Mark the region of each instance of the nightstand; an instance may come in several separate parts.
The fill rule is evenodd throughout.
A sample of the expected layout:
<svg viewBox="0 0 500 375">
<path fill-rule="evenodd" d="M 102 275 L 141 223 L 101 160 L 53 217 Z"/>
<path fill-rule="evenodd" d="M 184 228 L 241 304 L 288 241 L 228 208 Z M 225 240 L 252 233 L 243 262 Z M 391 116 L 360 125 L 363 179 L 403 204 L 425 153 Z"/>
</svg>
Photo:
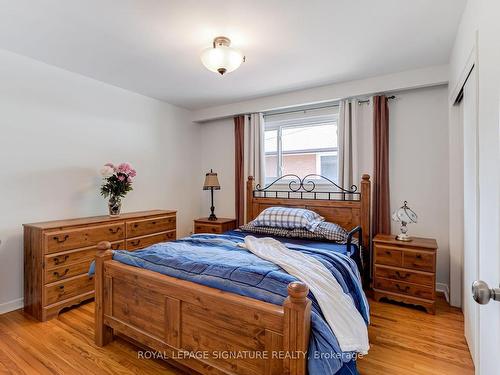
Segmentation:
<svg viewBox="0 0 500 375">
<path fill-rule="evenodd" d="M 228 218 L 219 218 L 216 220 L 208 220 L 208 218 L 200 218 L 194 220 L 194 233 L 210 233 L 221 234 L 225 232 L 236 228 L 236 220 Z"/>
<path fill-rule="evenodd" d="M 423 306 L 427 312 L 435 314 L 435 296 L 437 244 L 435 239 L 412 237 L 412 241 L 406 242 L 396 240 L 394 235 L 379 234 L 373 239 L 374 273 L 374 298 L 377 302 L 384 297 L 388 299 L 410 304 Z"/>
</svg>

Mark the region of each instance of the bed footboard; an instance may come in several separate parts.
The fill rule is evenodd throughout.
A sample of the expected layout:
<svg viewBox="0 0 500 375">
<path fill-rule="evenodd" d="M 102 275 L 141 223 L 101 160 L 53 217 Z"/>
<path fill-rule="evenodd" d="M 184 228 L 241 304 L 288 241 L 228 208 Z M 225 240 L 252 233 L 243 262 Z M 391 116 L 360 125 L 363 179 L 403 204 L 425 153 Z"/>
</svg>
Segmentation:
<svg viewBox="0 0 500 375">
<path fill-rule="evenodd" d="M 152 349 L 148 355 L 168 359 L 202 374 L 270 374 L 305 375 L 307 371 L 307 354 L 310 326 L 311 302 L 307 297 L 309 287 L 299 282 L 291 283 L 288 287 L 289 294 L 282 307 L 167 276 L 154 272 L 113 261 L 108 242 L 99 243 L 100 253 L 96 256 L 95 295 L 95 341 L 98 346 L 103 346 L 112 341 L 114 332 L 124 335 Z"/>
</svg>

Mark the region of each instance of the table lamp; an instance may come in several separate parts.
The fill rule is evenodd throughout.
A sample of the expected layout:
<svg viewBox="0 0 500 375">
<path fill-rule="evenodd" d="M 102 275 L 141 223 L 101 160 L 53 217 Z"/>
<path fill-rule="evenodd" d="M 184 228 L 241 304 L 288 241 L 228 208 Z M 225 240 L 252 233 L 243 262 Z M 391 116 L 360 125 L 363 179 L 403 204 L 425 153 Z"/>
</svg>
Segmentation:
<svg viewBox="0 0 500 375">
<path fill-rule="evenodd" d="M 210 206 L 211 213 L 207 220 L 209 220 L 214 221 L 218 219 L 214 213 L 215 208 L 214 206 L 213 191 L 216 190 L 220 190 L 220 185 L 217 177 L 217 173 L 213 173 L 212 168 L 209 173 L 206 173 L 205 179 L 203 187 L 203 190 L 210 190 L 211 192 L 211 208 Z"/>
<path fill-rule="evenodd" d="M 408 229 L 407 228 L 407 224 L 413 223 L 417 223 L 417 216 L 415 212 L 409 208 L 405 200 L 403 206 L 398 209 L 393 213 L 392 218 L 395 222 L 401 222 L 400 233 L 395 239 L 402 241 L 412 241 L 411 237 L 407 233 Z"/>
</svg>

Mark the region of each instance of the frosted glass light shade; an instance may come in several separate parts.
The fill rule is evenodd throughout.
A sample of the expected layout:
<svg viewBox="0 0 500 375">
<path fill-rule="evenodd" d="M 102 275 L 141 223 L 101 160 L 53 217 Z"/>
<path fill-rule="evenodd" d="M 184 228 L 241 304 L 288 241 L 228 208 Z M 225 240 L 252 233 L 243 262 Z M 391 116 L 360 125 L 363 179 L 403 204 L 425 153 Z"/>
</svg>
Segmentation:
<svg viewBox="0 0 500 375">
<path fill-rule="evenodd" d="M 201 55 L 201 60 L 205 67 L 211 71 L 220 73 L 221 74 L 228 73 L 233 71 L 239 67 L 243 61 L 243 54 L 239 50 L 226 46 L 221 45 L 217 45 L 212 48 L 208 48 L 203 51 Z"/>
</svg>

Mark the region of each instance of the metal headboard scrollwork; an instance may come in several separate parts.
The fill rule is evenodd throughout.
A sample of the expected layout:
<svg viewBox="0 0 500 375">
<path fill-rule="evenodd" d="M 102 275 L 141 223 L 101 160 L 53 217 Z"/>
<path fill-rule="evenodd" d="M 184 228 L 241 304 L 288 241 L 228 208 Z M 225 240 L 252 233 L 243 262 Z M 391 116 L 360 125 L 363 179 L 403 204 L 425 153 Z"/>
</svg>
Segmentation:
<svg viewBox="0 0 500 375">
<path fill-rule="evenodd" d="M 353 185 L 349 188 L 343 188 L 330 179 L 324 176 L 316 174 L 309 174 L 302 178 L 294 174 L 287 174 L 280 177 L 262 188 L 258 183 L 253 191 L 253 196 L 257 198 L 286 198 L 323 200 L 360 201 L 361 195 L 356 185 Z M 327 181 L 327 184 L 321 184 L 319 189 L 317 189 L 317 183 L 322 180 Z M 280 189 L 271 189 L 272 186 L 279 187 L 283 187 Z M 335 190 L 329 190 L 333 186 Z M 282 188 L 287 185 L 288 189 Z"/>
</svg>

